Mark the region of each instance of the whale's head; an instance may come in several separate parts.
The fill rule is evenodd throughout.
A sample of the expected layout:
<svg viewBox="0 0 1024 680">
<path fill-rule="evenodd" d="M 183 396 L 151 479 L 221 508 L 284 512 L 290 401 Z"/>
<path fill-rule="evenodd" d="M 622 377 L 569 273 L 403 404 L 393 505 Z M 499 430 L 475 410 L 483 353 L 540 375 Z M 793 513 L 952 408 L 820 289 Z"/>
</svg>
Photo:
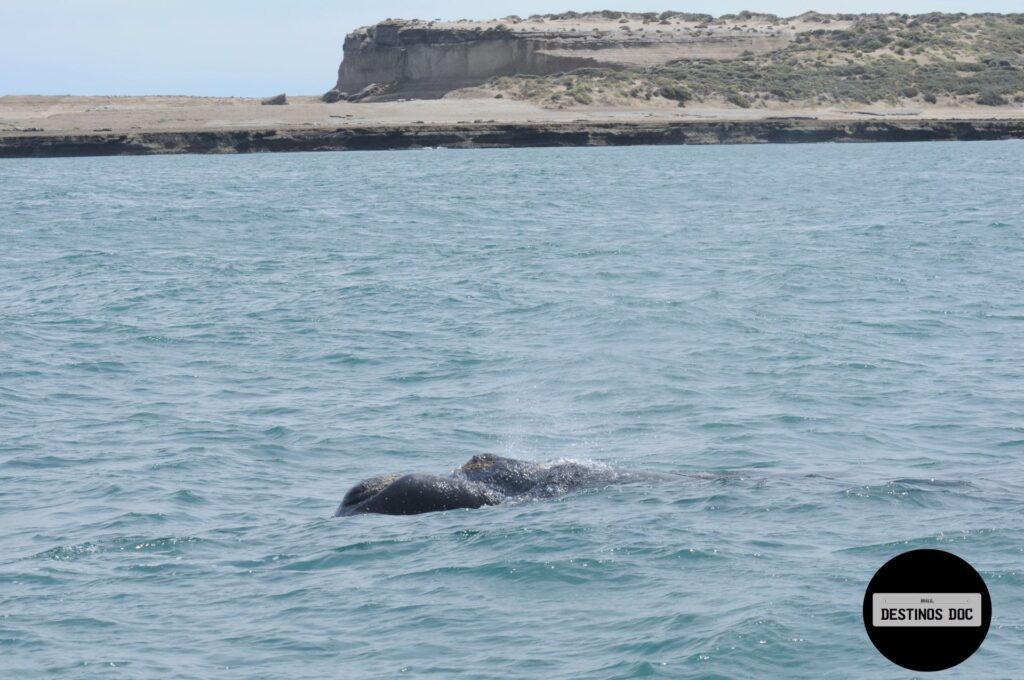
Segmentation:
<svg viewBox="0 0 1024 680">
<path fill-rule="evenodd" d="M 499 503 L 504 499 L 504 495 L 487 486 L 456 477 L 442 477 L 425 474 L 407 474 L 375 477 L 360 482 L 347 493 L 335 514 L 336 517 L 370 513 L 392 515 L 410 515 L 466 508 L 478 508 Z"/>
<path fill-rule="evenodd" d="M 402 475 L 396 474 L 377 476 L 361 481 L 347 492 L 335 514 L 338 517 L 358 513 L 365 502 L 387 487 Z"/>
</svg>

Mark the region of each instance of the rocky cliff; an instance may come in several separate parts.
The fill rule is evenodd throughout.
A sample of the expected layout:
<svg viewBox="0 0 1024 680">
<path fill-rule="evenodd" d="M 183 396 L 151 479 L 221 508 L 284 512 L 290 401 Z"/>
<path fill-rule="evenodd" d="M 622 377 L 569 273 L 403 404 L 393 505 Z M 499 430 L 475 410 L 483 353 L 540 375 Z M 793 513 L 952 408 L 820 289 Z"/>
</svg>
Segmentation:
<svg viewBox="0 0 1024 680">
<path fill-rule="evenodd" d="M 586 68 L 608 68 L 661 64 L 686 57 L 735 58 L 745 53 L 764 53 L 787 45 L 799 31 L 798 26 L 756 20 L 757 14 L 730 22 L 715 20 L 710 16 L 675 13 L 641 14 L 610 12 L 583 14 L 571 12 L 561 15 L 536 16 L 525 20 L 515 17 L 487 22 L 435 22 L 391 20 L 357 30 L 346 37 L 337 86 L 327 98 L 355 97 L 361 98 L 437 97 L 456 89 L 479 85 L 497 76 L 548 75 Z"/>
<path fill-rule="evenodd" d="M 526 38 L 503 28 L 476 30 L 464 28 L 436 29 L 412 23 L 389 22 L 356 31 L 346 38 L 337 89 L 354 95 L 375 84 L 388 87 L 392 95 L 438 96 L 454 89 L 482 83 L 496 75 L 545 74 L 571 70 L 594 63 L 591 55 L 573 56 L 559 56 L 546 52 L 545 48 L 559 41 L 556 36 Z"/>
<path fill-rule="evenodd" d="M 574 13 L 478 22 L 389 21 L 353 32 L 347 37 L 337 87 L 325 99 L 335 101 L 345 93 L 353 100 L 439 97 L 457 89 L 484 85 L 475 95 L 524 100 L 549 108 L 580 106 L 685 106 L 692 103 L 731 108 L 776 107 L 801 103 L 806 106 L 883 102 L 923 107 L 1012 106 L 1024 105 L 1024 15 L 1020 14 L 822 14 L 811 12 L 792 18 L 748 12 L 717 17 L 673 12 L 639 14 L 606 11 L 586 14 Z"/>
</svg>

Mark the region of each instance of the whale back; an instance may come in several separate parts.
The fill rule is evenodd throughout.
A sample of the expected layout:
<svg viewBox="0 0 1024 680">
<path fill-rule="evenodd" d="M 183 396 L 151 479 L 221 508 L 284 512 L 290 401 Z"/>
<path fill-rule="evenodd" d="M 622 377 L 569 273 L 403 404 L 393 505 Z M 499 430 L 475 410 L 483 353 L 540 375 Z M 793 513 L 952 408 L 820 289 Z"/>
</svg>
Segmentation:
<svg viewBox="0 0 1024 680">
<path fill-rule="evenodd" d="M 542 470 L 540 464 L 488 454 L 474 456 L 456 472 L 456 477 L 498 488 L 507 495 L 525 494 L 535 488 L 541 482 Z"/>
</svg>

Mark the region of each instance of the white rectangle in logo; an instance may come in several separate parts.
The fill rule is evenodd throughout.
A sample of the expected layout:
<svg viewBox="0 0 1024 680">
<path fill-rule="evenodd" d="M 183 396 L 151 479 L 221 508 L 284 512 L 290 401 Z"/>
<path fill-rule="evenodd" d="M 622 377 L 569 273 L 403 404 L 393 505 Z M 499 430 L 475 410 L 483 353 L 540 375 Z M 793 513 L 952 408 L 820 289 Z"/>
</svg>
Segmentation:
<svg viewBox="0 0 1024 680">
<path fill-rule="evenodd" d="M 982 627 L 982 598 L 980 593 L 874 593 L 873 598 L 873 627 Z"/>
</svg>

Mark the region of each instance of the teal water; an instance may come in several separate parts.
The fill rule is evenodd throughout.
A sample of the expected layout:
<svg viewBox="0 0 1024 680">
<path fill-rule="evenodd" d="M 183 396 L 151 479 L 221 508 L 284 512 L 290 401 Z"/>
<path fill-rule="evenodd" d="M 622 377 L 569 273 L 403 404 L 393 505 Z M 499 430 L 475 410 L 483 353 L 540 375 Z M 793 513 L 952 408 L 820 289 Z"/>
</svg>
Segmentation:
<svg viewBox="0 0 1024 680">
<path fill-rule="evenodd" d="M 995 613 L 989 638 L 975 657 L 943 677 L 1014 678 L 1024 657 L 1024 180 L 1021 143 L 519 150 L 0 161 L 0 656 L 6 677 L 113 678 L 619 678 L 912 677 L 874 652 L 860 620 L 868 580 L 889 557 L 918 546 L 949 550 L 974 563 L 988 583 Z M 681 480 L 590 490 L 551 500 L 411 517 L 330 518 L 343 493 L 360 478 L 391 471 L 446 473 L 484 451 L 537 460 L 565 458 L 646 470 L 701 473 Z"/>
</svg>

